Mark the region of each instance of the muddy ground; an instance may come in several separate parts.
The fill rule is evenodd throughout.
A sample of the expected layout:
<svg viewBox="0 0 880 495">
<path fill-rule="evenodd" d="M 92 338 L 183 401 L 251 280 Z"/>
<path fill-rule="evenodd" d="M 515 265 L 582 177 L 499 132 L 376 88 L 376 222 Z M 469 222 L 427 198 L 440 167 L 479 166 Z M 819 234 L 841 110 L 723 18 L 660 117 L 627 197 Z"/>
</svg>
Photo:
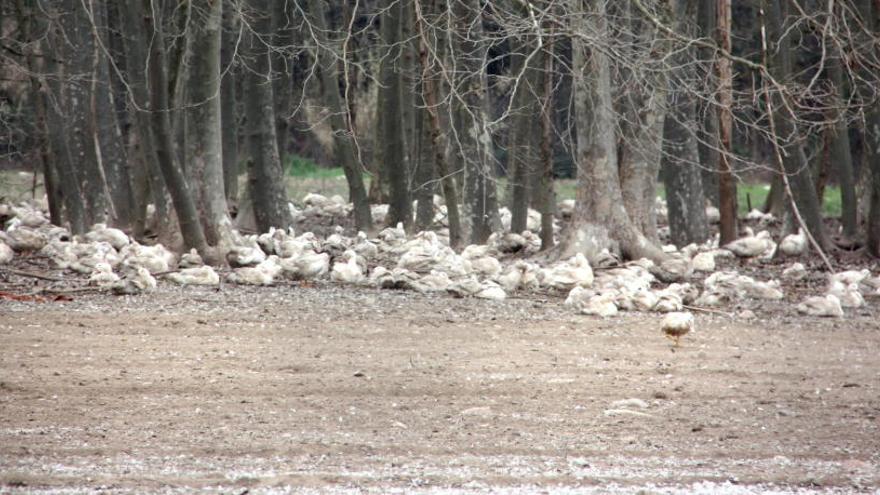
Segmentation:
<svg viewBox="0 0 880 495">
<path fill-rule="evenodd" d="M 0 302 L 0 493 L 289 493 L 472 493 L 635 493 L 876 492 L 880 486 L 880 326 L 873 311 L 865 310 L 840 321 L 778 316 L 744 322 L 720 314 L 698 313 L 696 330 L 675 350 L 659 330 L 657 315 L 629 314 L 607 319 L 570 314 L 556 298 L 533 297 L 494 302 L 326 285 L 263 288 L 179 289 L 162 283 L 158 293 L 129 297 L 83 293 L 66 302 Z"/>
</svg>

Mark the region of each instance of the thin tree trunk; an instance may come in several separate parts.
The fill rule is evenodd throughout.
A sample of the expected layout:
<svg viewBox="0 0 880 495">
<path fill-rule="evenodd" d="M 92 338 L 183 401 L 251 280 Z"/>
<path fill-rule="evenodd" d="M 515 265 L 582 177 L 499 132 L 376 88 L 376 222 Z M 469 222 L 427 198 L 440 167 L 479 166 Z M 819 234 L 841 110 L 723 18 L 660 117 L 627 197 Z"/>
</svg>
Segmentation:
<svg viewBox="0 0 880 495">
<path fill-rule="evenodd" d="M 257 227 L 260 232 L 266 232 L 272 227 L 286 230 L 292 224 L 287 204 L 286 183 L 280 161 L 274 112 L 275 103 L 272 84 L 269 49 L 258 36 L 267 37 L 273 23 L 268 14 L 270 12 L 267 0 L 249 0 L 248 5 L 253 16 L 251 25 L 254 32 L 248 36 L 249 70 L 246 77 L 246 88 L 245 103 L 250 155 L 248 162 L 248 181 Z"/>
<path fill-rule="evenodd" d="M 553 162 L 553 116 L 555 105 L 553 96 L 554 66 L 554 53 L 555 43 L 551 42 L 545 49 L 544 59 L 541 116 L 541 155 L 539 171 L 538 207 L 541 214 L 541 250 L 545 251 L 555 247 L 554 232 L 554 217 L 556 202 L 554 187 Z"/>
<path fill-rule="evenodd" d="M 737 208 L 736 183 L 731 162 L 733 137 L 732 96 L 732 74 L 731 61 L 726 57 L 720 56 L 715 63 L 719 78 L 718 101 L 718 121 L 720 154 L 718 164 L 718 191 L 720 218 L 720 244 L 725 245 L 737 239 Z M 719 46 L 729 54 L 731 50 L 731 0 L 717 0 L 717 38 Z"/>
<path fill-rule="evenodd" d="M 488 97 L 486 78 L 486 49 L 481 20 L 482 4 L 477 0 L 463 0 L 453 3 L 452 16 L 456 64 L 460 65 L 456 72 L 453 100 L 453 117 L 455 156 L 463 171 L 464 197 L 463 231 L 467 231 L 471 244 L 483 244 L 491 233 L 501 230 L 494 176 L 494 162 L 492 138 L 486 126 Z"/>
<path fill-rule="evenodd" d="M 174 148 L 169 110 L 169 99 L 162 25 L 162 19 L 155 19 L 148 0 L 144 0 L 146 4 L 141 14 L 147 33 L 155 37 L 155 42 L 150 43 L 148 67 L 151 116 L 151 128 L 155 141 L 156 158 L 164 180 L 172 199 L 184 244 L 187 249 L 194 248 L 206 258 L 213 258 L 208 251 L 208 246 L 198 217 L 198 213 L 183 172 L 177 161 Z"/>
<path fill-rule="evenodd" d="M 95 79 L 95 41 L 92 35 L 91 23 L 84 9 L 84 4 L 77 0 L 62 0 L 61 26 L 64 31 L 64 55 L 66 79 L 63 84 L 67 94 L 65 107 L 69 115 L 67 132 L 70 137 L 69 143 L 72 160 L 79 165 L 76 169 L 85 202 L 86 220 L 88 224 L 105 221 L 107 204 L 104 185 L 104 180 L 99 161 L 100 157 L 96 143 L 92 83 Z"/>
<path fill-rule="evenodd" d="M 841 220 L 843 227 L 843 234 L 851 239 L 856 236 L 858 228 L 857 213 L 858 209 L 852 158 L 847 122 L 843 106 L 845 86 L 841 61 L 839 57 L 832 57 L 828 63 L 828 73 L 834 88 L 833 105 L 837 110 L 834 116 L 834 126 L 830 146 L 831 161 L 834 166 L 841 192 L 842 208 Z"/>
<path fill-rule="evenodd" d="M 459 208 L 459 197 L 457 185 L 453 176 L 450 172 L 446 159 L 439 114 L 437 80 L 432 71 L 428 57 L 429 41 L 428 23 L 425 17 L 426 12 L 432 14 L 437 11 L 433 0 L 428 0 L 424 11 L 418 9 L 420 4 L 416 3 L 416 12 L 419 37 L 419 52 L 422 75 L 422 89 L 425 108 L 428 113 L 431 143 L 437 174 L 440 179 L 446 204 L 449 229 L 450 247 L 459 248 L 463 241 L 462 229 Z"/>
<path fill-rule="evenodd" d="M 237 71 L 235 67 L 233 57 L 242 34 L 237 21 L 237 16 L 234 10 L 234 3 L 230 0 L 225 0 L 222 16 L 221 55 L 221 68 L 222 76 L 220 92 L 222 131 L 222 150 L 224 189 L 228 208 L 232 211 L 237 211 L 239 189 L 238 185 L 239 165 L 238 118 L 237 105 L 238 100 L 237 91 Z"/>
<path fill-rule="evenodd" d="M 222 0 L 215 0 L 205 3 L 192 17 L 187 30 L 190 54 L 187 79 L 187 101 L 185 120 L 187 175 L 206 239 L 211 246 L 220 246 L 222 252 L 231 242 L 232 228 L 225 197 L 222 155 L 221 90 L 221 67 L 220 63 Z"/>
<path fill-rule="evenodd" d="M 291 139 L 289 117 L 291 113 L 292 89 L 292 66 L 287 55 L 293 48 L 295 28 L 291 11 L 295 8 L 292 2 L 281 0 L 270 3 L 273 12 L 272 19 L 273 26 L 271 39 L 275 49 L 270 52 L 272 73 L 273 95 L 275 102 L 276 136 L 279 155 L 283 169 L 285 165 Z"/>
<path fill-rule="evenodd" d="M 383 4 L 384 14 L 381 21 L 381 36 L 383 48 L 386 52 L 380 63 L 377 111 L 377 124 L 381 130 L 377 150 L 377 165 L 387 173 L 389 188 L 389 202 L 388 221 L 392 226 L 402 222 L 408 230 L 412 225 L 412 206 L 409 192 L 408 167 L 405 161 L 406 143 L 403 125 L 403 83 L 402 74 L 396 66 L 401 60 L 397 53 L 401 48 L 402 38 L 403 2 L 396 0 L 384 0 Z"/>
<path fill-rule="evenodd" d="M 697 120 L 695 98 L 685 89 L 678 89 L 693 79 L 695 74 L 694 68 L 689 62 L 695 50 L 691 48 L 680 51 L 673 59 L 673 68 L 669 80 L 669 92 L 667 97 L 668 113 L 664 123 L 664 148 L 661 164 L 661 174 L 666 187 L 666 198 L 671 240 L 677 246 L 681 247 L 691 243 L 702 243 L 708 238 L 709 230 L 705 209 L 705 200 L 696 134 L 699 124 Z M 697 0 L 677 0 L 673 3 L 674 21 L 677 29 L 690 35 L 687 20 L 693 16 Z"/>
<path fill-rule="evenodd" d="M 863 166 L 869 173 L 871 179 L 868 185 L 870 192 L 870 207 L 867 218 L 867 251 L 875 257 L 880 257 L 880 103 L 875 102 L 866 113 L 864 138 L 865 140 Z M 861 0 L 860 7 L 863 18 L 875 37 L 880 36 L 880 1 L 874 0 L 869 5 L 868 0 Z M 874 56 L 880 56 L 880 50 L 874 44 Z"/>
<path fill-rule="evenodd" d="M 416 146 L 414 156 L 416 160 L 416 166 L 413 186 L 417 203 L 415 226 L 417 231 L 424 231 L 429 229 L 433 223 L 434 214 L 433 203 L 435 170 L 434 161 L 434 155 L 432 151 L 430 115 L 426 109 L 420 106 L 416 110 L 417 120 L 416 124 L 417 132 Z"/>
<path fill-rule="evenodd" d="M 507 151 L 509 180 L 511 193 L 510 198 L 511 224 L 510 231 L 519 233 L 527 229 L 528 209 L 530 202 L 529 194 L 532 188 L 531 168 L 536 161 L 534 145 L 537 140 L 532 138 L 539 125 L 534 116 L 539 112 L 538 97 L 543 80 L 540 68 L 544 66 L 543 50 L 535 54 L 530 60 L 526 60 L 534 45 L 534 37 L 528 37 L 518 48 L 520 53 L 516 54 L 517 60 L 513 63 L 512 74 L 520 79 L 516 82 L 517 90 L 511 97 L 513 101 L 511 121 Z"/>
<path fill-rule="evenodd" d="M 368 232 L 373 230 L 371 211 L 361 171 L 361 165 L 356 154 L 353 138 L 349 134 L 351 129 L 346 120 L 347 110 L 339 93 L 338 87 L 339 75 L 334 54 L 328 51 L 327 24 L 322 0 L 308 0 L 309 13 L 313 27 L 312 34 L 315 38 L 320 78 L 323 89 L 322 95 L 324 105 L 330 114 L 330 124 L 334 134 L 334 145 L 337 162 L 342 165 L 348 183 L 350 199 L 353 203 L 355 225 L 358 230 Z"/>
<path fill-rule="evenodd" d="M 130 228 L 132 219 L 133 201 L 127 155 L 117 117 L 111 86 L 110 62 L 102 48 L 96 48 L 96 77 L 93 84 L 96 133 L 100 146 L 100 162 L 113 214 L 111 220 L 117 227 Z M 107 4 L 105 0 L 94 0 L 92 4 L 92 17 L 95 21 L 94 34 L 96 39 L 100 38 L 102 47 L 109 47 L 109 39 L 107 21 Z"/>
<path fill-rule="evenodd" d="M 775 94 L 774 113 L 775 135 L 778 140 L 784 139 L 788 141 L 776 143 L 782 150 L 782 169 L 787 176 L 793 198 L 807 229 L 819 245 L 824 249 L 829 245 L 821 215 L 821 211 L 802 142 L 795 123 L 784 106 L 780 105 L 778 100 L 785 95 Z M 778 41 L 779 47 L 774 53 L 771 72 L 778 81 L 787 81 L 792 75 L 793 67 L 792 54 L 794 50 L 790 38 L 783 30 L 783 21 L 787 16 L 787 3 L 783 0 L 764 0 L 770 4 L 768 11 L 769 30 Z"/>
<path fill-rule="evenodd" d="M 697 102 L 697 116 L 701 125 L 698 135 L 698 150 L 700 161 L 704 193 L 711 204 L 719 206 L 719 179 L 718 175 L 720 155 L 719 151 L 718 116 L 716 105 L 711 99 Z M 717 27 L 717 4 L 715 0 L 697 0 L 697 17 L 699 28 L 699 35 L 704 38 L 714 38 Z M 708 78 L 714 63 L 715 52 L 709 48 L 701 48 L 697 50 L 701 65 L 705 70 L 706 74 L 701 74 Z"/>
</svg>

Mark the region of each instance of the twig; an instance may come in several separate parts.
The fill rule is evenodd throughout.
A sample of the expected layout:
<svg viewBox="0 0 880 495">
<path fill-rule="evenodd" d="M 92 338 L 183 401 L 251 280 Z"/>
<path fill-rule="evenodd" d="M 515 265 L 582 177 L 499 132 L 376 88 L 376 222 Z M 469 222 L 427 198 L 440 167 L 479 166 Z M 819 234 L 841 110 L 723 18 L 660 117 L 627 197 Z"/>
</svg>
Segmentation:
<svg viewBox="0 0 880 495">
<path fill-rule="evenodd" d="M 724 315 L 724 316 L 733 317 L 734 313 L 719 310 L 708 308 L 698 307 L 694 306 L 682 305 L 683 308 L 694 311 L 710 313 Z"/>
<path fill-rule="evenodd" d="M 1 271 L 15 275 L 25 277 L 34 278 L 42 280 L 57 282 L 64 282 L 65 280 L 60 278 L 52 277 L 40 274 L 18 270 L 5 268 L 0 270 Z"/>
</svg>

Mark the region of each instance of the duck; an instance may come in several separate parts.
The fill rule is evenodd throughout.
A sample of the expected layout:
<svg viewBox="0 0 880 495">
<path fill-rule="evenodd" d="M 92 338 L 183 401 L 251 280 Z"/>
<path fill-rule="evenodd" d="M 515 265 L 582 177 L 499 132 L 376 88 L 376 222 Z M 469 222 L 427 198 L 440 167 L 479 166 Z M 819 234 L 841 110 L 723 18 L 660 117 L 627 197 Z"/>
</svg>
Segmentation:
<svg viewBox="0 0 880 495">
<path fill-rule="evenodd" d="M 369 260 L 375 258 L 378 254 L 379 250 L 377 245 L 368 239 L 366 233 L 359 231 L 356 236 L 353 247 L 352 249 L 359 255 Z"/>
<path fill-rule="evenodd" d="M 827 294 L 824 296 L 810 296 L 797 305 L 797 311 L 805 315 L 823 317 L 843 317 L 844 313 L 842 307 L 840 299 L 834 294 Z"/>
<path fill-rule="evenodd" d="M 0 240 L 17 252 L 22 252 L 39 251 L 47 244 L 47 239 L 36 229 L 22 225 L 9 226 L 6 231 L 0 231 Z"/>
<path fill-rule="evenodd" d="M 338 261 L 333 265 L 330 276 L 332 281 L 341 283 L 352 284 L 362 283 L 365 279 L 364 274 L 358 262 L 357 255 L 354 251 L 349 249 L 345 251 L 341 257 L 342 261 Z"/>
<path fill-rule="evenodd" d="M 694 271 L 705 272 L 707 273 L 715 271 L 716 267 L 715 254 L 712 252 L 699 252 L 692 257 L 692 266 Z"/>
<path fill-rule="evenodd" d="M 870 271 L 866 268 L 861 270 L 849 270 L 829 275 L 829 285 L 838 282 L 846 285 L 855 284 L 859 284 L 868 277 L 870 276 Z"/>
<path fill-rule="evenodd" d="M 148 269 L 140 266 L 127 267 L 128 272 L 124 278 L 113 284 L 111 288 L 114 294 L 121 295 L 135 295 L 147 292 L 152 292 L 156 290 L 157 286 L 157 282 Z"/>
<path fill-rule="evenodd" d="M 442 271 L 432 270 L 427 274 L 422 276 L 420 279 L 417 287 L 420 292 L 442 292 L 446 291 L 452 283 L 452 281 L 447 273 Z"/>
<path fill-rule="evenodd" d="M 740 258 L 749 258 L 761 256 L 766 256 L 768 252 L 772 253 L 776 246 L 767 230 L 759 232 L 757 235 L 748 235 L 732 242 L 724 246 L 724 249 L 730 251 Z"/>
<path fill-rule="evenodd" d="M 337 257 L 343 254 L 346 250 L 350 249 L 350 239 L 345 238 L 341 233 L 337 232 L 328 236 L 321 244 L 321 251 L 329 254 L 333 258 Z"/>
<path fill-rule="evenodd" d="M 783 299 L 784 295 L 781 289 L 781 285 L 778 280 L 758 281 L 749 278 L 749 283 L 744 283 L 744 291 L 746 296 L 756 299 L 773 300 L 779 300 Z"/>
<path fill-rule="evenodd" d="M 568 307 L 578 311 L 585 305 L 588 300 L 596 294 L 596 292 L 590 289 L 585 288 L 581 286 L 574 286 L 569 292 L 563 304 Z"/>
<path fill-rule="evenodd" d="M 675 347 L 680 346 L 680 339 L 692 331 L 694 326 L 694 317 L 692 313 L 688 312 L 669 312 L 664 317 L 661 323 L 661 328 L 665 336 L 673 341 Z"/>
<path fill-rule="evenodd" d="M 839 281 L 835 281 L 830 286 L 827 293 L 832 294 L 837 297 L 840 303 L 843 308 L 858 308 L 865 305 L 865 301 L 859 289 L 859 284 L 855 283 L 845 284 Z"/>
<path fill-rule="evenodd" d="M 211 266 L 204 265 L 184 268 L 176 272 L 170 273 L 167 277 L 170 281 L 179 285 L 201 285 L 214 286 L 219 285 L 220 281 L 219 276 Z"/>
<path fill-rule="evenodd" d="M 462 252 L 461 256 L 470 263 L 471 268 L 477 275 L 489 278 L 497 277 L 502 272 L 502 266 L 498 259 L 494 257 L 490 254 L 490 249 L 488 245 L 468 245 Z"/>
<path fill-rule="evenodd" d="M 720 221 L 720 210 L 714 206 L 710 205 L 706 206 L 705 210 L 707 222 L 710 224 L 718 224 Z"/>
<path fill-rule="evenodd" d="M 245 285 L 271 285 L 278 274 L 281 273 L 282 269 L 277 255 L 270 255 L 262 262 L 254 266 L 247 266 L 238 268 L 228 275 L 227 280 L 233 283 Z"/>
<path fill-rule="evenodd" d="M 665 290 L 656 292 L 657 298 L 657 303 L 652 307 L 652 311 L 664 313 L 677 312 L 681 311 L 683 308 L 682 296 L 674 292 Z"/>
<path fill-rule="evenodd" d="M 494 300 L 505 300 L 506 294 L 502 288 L 494 282 L 490 281 L 481 281 L 472 275 L 471 276 L 463 278 L 454 282 L 447 287 L 447 292 L 456 297 L 473 297 Z"/>
<path fill-rule="evenodd" d="M 242 244 L 235 245 L 226 253 L 226 259 L 230 266 L 234 268 L 254 266 L 259 264 L 267 259 L 266 253 L 259 245 L 256 238 L 250 236 L 241 240 Z"/>
<path fill-rule="evenodd" d="M 0 239 L 0 265 L 10 264 L 14 257 L 14 250 L 4 242 Z"/>
<path fill-rule="evenodd" d="M 794 281 L 798 281 L 804 279 L 807 275 L 807 271 L 805 267 L 802 263 L 796 262 L 791 265 L 783 270 L 782 274 L 782 278 L 786 280 Z"/>
<path fill-rule="evenodd" d="M 204 261 L 195 248 L 192 248 L 190 251 L 181 255 L 180 260 L 178 264 L 179 268 L 185 269 L 190 268 L 199 267 L 204 265 Z"/>
<path fill-rule="evenodd" d="M 619 309 L 616 302 L 619 295 L 618 291 L 614 290 L 603 290 L 589 298 L 579 310 L 583 314 L 604 317 L 610 317 L 618 314 Z"/>
<path fill-rule="evenodd" d="M 92 285 L 104 288 L 111 287 L 120 280 L 120 277 L 114 273 L 112 268 L 109 263 L 104 262 L 100 262 L 95 265 L 94 269 L 89 278 L 89 285 Z"/>
<path fill-rule="evenodd" d="M 540 284 L 539 277 L 540 269 L 537 265 L 521 260 L 505 268 L 504 272 L 497 276 L 495 280 L 506 292 L 514 292 L 521 289 L 532 290 L 539 288 Z"/>
<path fill-rule="evenodd" d="M 803 229 L 798 229 L 798 233 L 785 236 L 778 246 L 781 253 L 787 256 L 799 256 L 805 253 L 807 248 L 807 239 Z"/>
<path fill-rule="evenodd" d="M 92 226 L 90 231 L 85 234 L 85 240 L 92 242 L 106 242 L 113 246 L 115 250 L 120 250 L 130 243 L 130 239 L 122 230 L 110 227 L 109 227 L 104 223 L 97 223 Z"/>
<path fill-rule="evenodd" d="M 99 242 L 76 243 L 72 245 L 72 252 L 78 257 L 69 264 L 68 268 L 74 271 L 84 274 L 90 274 L 95 268 L 98 263 L 107 263 L 113 268 L 117 267 L 121 262 L 121 258 L 115 249 L 107 242 L 101 241 Z"/>
<path fill-rule="evenodd" d="M 557 264 L 545 271 L 544 284 L 552 288 L 562 290 L 570 290 L 576 286 L 588 287 L 592 285 L 594 280 L 594 275 L 591 267 L 585 256 L 581 253 L 577 253 L 575 256 L 566 261 Z"/>
<path fill-rule="evenodd" d="M 645 312 L 652 311 L 659 301 L 659 296 L 653 291 L 641 288 L 630 295 L 629 299 L 634 309 L 636 310 Z"/>
<path fill-rule="evenodd" d="M 268 232 L 261 234 L 257 236 L 257 243 L 262 250 L 267 254 L 279 254 L 280 245 L 289 235 L 282 229 L 277 229 L 274 227 L 270 227 Z"/>
<path fill-rule="evenodd" d="M 325 276 L 329 272 L 330 266 L 330 256 L 326 253 L 317 253 L 312 250 L 306 250 L 296 257 L 282 258 L 281 263 L 282 269 L 285 274 L 295 279 L 304 280 L 317 279 Z"/>
<path fill-rule="evenodd" d="M 152 246 L 146 246 L 133 241 L 129 245 L 125 246 L 119 253 L 123 258 L 122 263 L 126 266 L 141 266 L 146 268 L 152 273 L 157 273 L 169 271 L 176 263 L 176 256 L 161 244 L 156 244 Z"/>
</svg>

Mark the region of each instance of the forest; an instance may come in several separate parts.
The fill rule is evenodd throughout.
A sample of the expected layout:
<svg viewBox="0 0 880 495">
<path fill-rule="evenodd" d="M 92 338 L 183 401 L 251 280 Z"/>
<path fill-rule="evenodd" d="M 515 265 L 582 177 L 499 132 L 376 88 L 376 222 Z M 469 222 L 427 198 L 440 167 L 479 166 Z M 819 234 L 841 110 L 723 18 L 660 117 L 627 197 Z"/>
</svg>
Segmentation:
<svg viewBox="0 0 880 495">
<path fill-rule="evenodd" d="M 452 246 L 480 243 L 503 228 L 498 208 L 509 208 L 511 233 L 525 230 L 529 207 L 541 214 L 543 246 L 594 258 L 604 248 L 614 248 L 627 259 L 663 258 L 654 201 L 662 187 L 668 206 L 668 241 L 680 246 L 710 238 L 705 205 L 719 209 L 721 245 L 737 240 L 737 186 L 760 180 L 772 185 L 765 202 L 749 206 L 783 219 L 786 232 L 805 229 L 815 250 L 860 249 L 880 256 L 880 173 L 880 107 L 878 101 L 880 6 L 875 0 L 714 2 L 693 1 L 420 0 L 132 2 L 15 0 L 2 6 L 2 85 L 3 167 L 40 173 L 52 223 L 82 234 L 95 223 L 107 223 L 139 237 L 150 235 L 221 261 L 231 245 L 231 230 L 238 224 L 259 232 L 291 226 L 284 176 L 294 158 L 343 168 L 354 228 L 369 233 L 400 222 L 411 232 L 432 227 L 434 194 L 442 196 Z M 577 206 L 569 227 L 554 240 L 552 225 L 557 211 L 554 178 L 575 177 Z M 841 210 L 838 222 L 824 222 L 821 206 L 828 185 L 839 186 Z M 388 204 L 387 216 L 374 223 L 369 205 Z"/>
</svg>

